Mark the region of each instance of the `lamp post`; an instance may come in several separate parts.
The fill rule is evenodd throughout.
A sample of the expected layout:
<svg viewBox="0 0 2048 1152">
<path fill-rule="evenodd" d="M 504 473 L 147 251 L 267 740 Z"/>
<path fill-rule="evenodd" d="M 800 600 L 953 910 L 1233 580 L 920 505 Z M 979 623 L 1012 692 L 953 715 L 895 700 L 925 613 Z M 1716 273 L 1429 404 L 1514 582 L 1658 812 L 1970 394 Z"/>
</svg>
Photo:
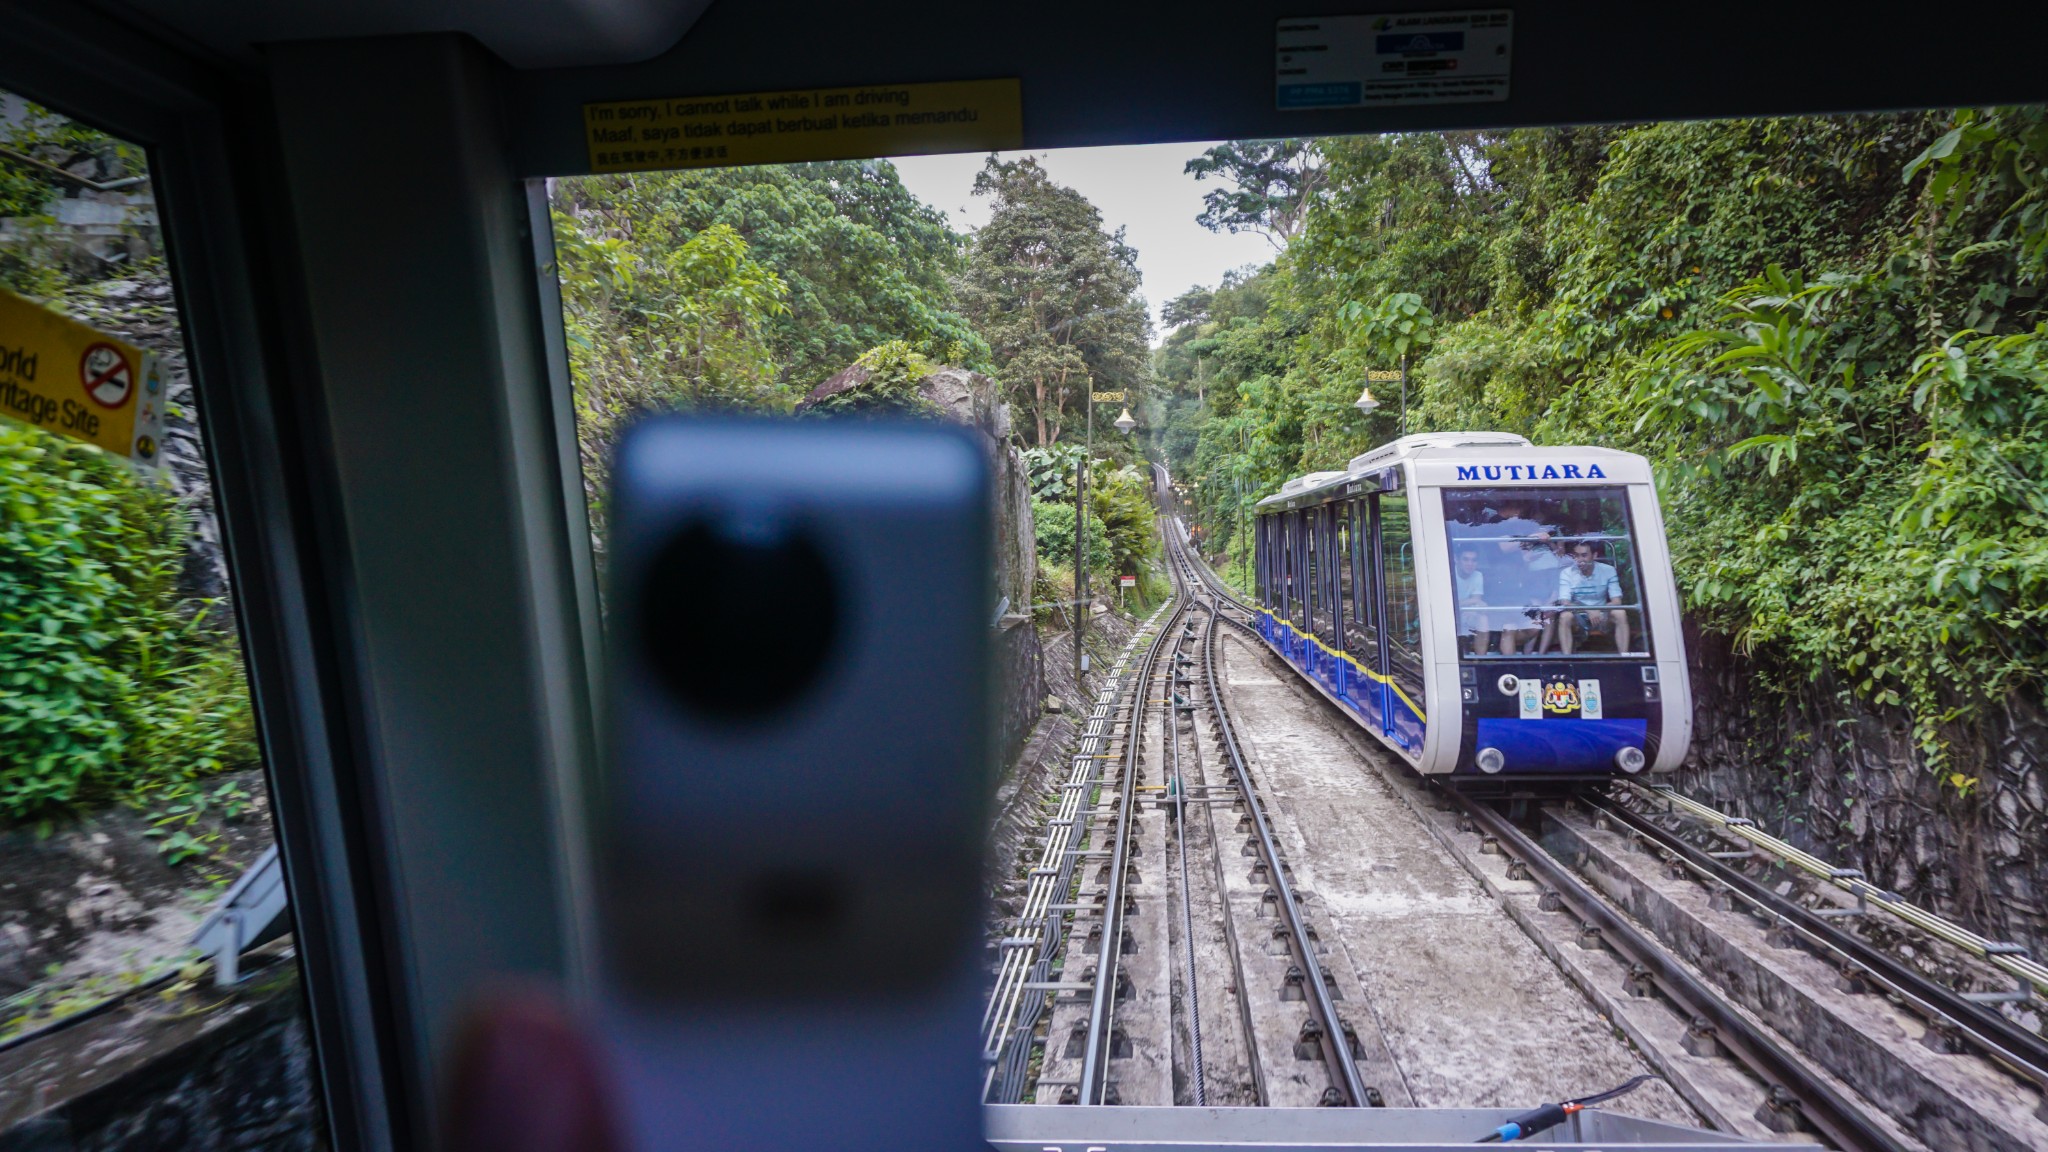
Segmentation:
<svg viewBox="0 0 2048 1152">
<path fill-rule="evenodd" d="M 1397 428 L 1397 438 L 1405 436 L 1405 414 L 1409 375 L 1409 355 L 1405 352 L 1401 356 L 1400 377 L 1401 387 L 1399 417 Z"/>
<path fill-rule="evenodd" d="M 1076 464 L 1073 629 L 1074 677 L 1077 690 L 1086 693 L 1082 686 L 1082 675 L 1086 668 L 1084 641 L 1087 614 L 1090 606 L 1087 585 L 1085 534 L 1085 510 L 1086 476 L 1092 452 L 1093 379 L 1089 378 L 1085 385 L 1087 389 L 1084 452 Z"/>
<path fill-rule="evenodd" d="M 1116 428 L 1128 438 L 1129 438 L 1137 426 L 1137 422 L 1125 405 L 1118 417 L 1113 423 Z M 1120 607 L 1124 604 L 1121 588 L 1121 581 L 1119 581 L 1118 602 Z"/>
</svg>

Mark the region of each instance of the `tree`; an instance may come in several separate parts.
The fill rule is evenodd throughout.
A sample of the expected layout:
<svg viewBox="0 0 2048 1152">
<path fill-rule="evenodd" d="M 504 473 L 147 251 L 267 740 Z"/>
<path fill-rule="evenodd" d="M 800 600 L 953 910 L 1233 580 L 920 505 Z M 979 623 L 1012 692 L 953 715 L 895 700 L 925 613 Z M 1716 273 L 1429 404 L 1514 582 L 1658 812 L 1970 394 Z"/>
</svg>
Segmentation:
<svg viewBox="0 0 2048 1152">
<path fill-rule="evenodd" d="M 1162 311 L 1162 321 L 1169 329 L 1176 329 L 1192 324 L 1201 324 L 1209 318 L 1215 292 L 1205 287 L 1197 285 L 1181 295 L 1167 302 Z"/>
<path fill-rule="evenodd" d="M 1285 139 L 1226 142 L 1187 162 L 1183 171 L 1201 180 L 1213 175 L 1230 183 L 1232 187 L 1213 190 L 1204 195 L 1205 209 L 1197 221 L 1213 231 L 1257 231 L 1281 249 L 1299 233 L 1312 203 L 1324 184 L 1325 163 L 1315 141 Z"/>
<path fill-rule="evenodd" d="M 1369 357 L 1403 365 L 1434 342 L 1434 319 L 1417 294 L 1410 292 L 1397 292 L 1387 296 L 1375 307 L 1368 309 L 1362 301 L 1348 301 L 1340 311 L 1341 318 L 1353 327 L 1355 344 Z"/>
<path fill-rule="evenodd" d="M 965 238 L 947 228 L 943 216 L 911 195 L 887 160 L 830 162 L 595 177 L 558 183 L 557 202 L 589 227 L 647 254 L 671 252 L 715 226 L 729 227 L 745 244 L 750 260 L 782 281 L 784 309 L 766 318 L 761 333 L 779 381 L 800 395 L 869 350 L 897 339 L 932 359 L 979 369 L 988 367 L 986 345 L 955 309 L 951 280 L 961 270 Z"/>
<path fill-rule="evenodd" d="M 765 331 L 771 320 L 787 313 L 785 282 L 753 257 L 746 241 L 729 225 L 713 225 L 666 251 L 635 242 L 631 221 L 620 221 L 605 211 L 582 213 L 559 207 L 554 214 L 557 266 L 563 292 L 563 318 L 574 385 L 579 449 L 596 540 L 601 543 L 611 450 L 620 431 L 635 417 L 649 411 L 703 408 L 787 411 L 796 397 L 777 380 L 776 362 Z"/>
<path fill-rule="evenodd" d="M 1089 387 L 1138 390 L 1145 378 L 1149 325 L 1133 251 L 1121 231 L 1105 232 L 1099 211 L 1076 191 L 1053 183 L 1035 159 L 1004 162 L 992 156 L 975 181 L 974 194 L 994 200 L 990 221 L 975 234 L 960 292 L 962 307 L 988 341 L 996 371 L 1017 409 L 1029 414 L 1037 446 L 1056 443 L 1071 411 L 1085 404 Z"/>
</svg>

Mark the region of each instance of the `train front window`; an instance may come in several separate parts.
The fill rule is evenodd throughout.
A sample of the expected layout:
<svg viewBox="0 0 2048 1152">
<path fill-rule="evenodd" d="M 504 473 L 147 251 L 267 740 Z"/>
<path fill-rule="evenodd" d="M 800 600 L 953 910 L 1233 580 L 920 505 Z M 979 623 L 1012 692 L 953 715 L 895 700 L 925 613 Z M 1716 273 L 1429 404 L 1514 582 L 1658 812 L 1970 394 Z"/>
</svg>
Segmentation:
<svg viewBox="0 0 2048 1152">
<path fill-rule="evenodd" d="M 1460 656 L 1468 660 L 1546 657 L 1648 656 L 1652 649 L 1626 495 L 1621 487 L 1558 489 L 1502 488 L 1445 490 L 1444 507 L 1453 577 L 1451 583 Z"/>
</svg>

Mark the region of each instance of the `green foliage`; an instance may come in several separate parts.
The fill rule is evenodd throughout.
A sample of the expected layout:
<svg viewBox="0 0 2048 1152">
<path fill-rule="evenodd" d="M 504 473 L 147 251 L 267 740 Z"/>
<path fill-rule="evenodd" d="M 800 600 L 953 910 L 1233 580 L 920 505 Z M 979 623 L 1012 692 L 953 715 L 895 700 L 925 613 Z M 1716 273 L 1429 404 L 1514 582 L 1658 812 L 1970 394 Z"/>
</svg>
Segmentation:
<svg viewBox="0 0 2048 1152">
<path fill-rule="evenodd" d="M 619 434 L 635 418 L 652 411 L 720 408 L 747 411 L 788 411 L 796 399 L 780 382 L 764 329 L 771 319 L 787 311 L 784 282 L 753 257 L 745 240 L 731 226 L 716 224 L 665 249 L 640 242 L 633 198 L 564 196 L 554 211 L 557 269 L 562 285 L 564 326 L 575 390 L 578 441 L 592 517 L 601 541 L 611 453 Z M 616 186 L 594 185 L 593 192 L 618 192 Z"/>
<path fill-rule="evenodd" d="M 1050 446 L 1086 406 L 1089 388 L 1141 391 L 1146 377 L 1149 319 L 1141 296 L 1134 252 L 1125 242 L 1122 231 L 1104 232 L 1099 211 L 1076 191 L 1053 183 L 1034 159 L 1004 162 L 992 156 L 975 181 L 975 194 L 993 199 L 991 220 L 975 235 L 961 288 L 962 309 L 987 339 L 996 373 L 1015 409 L 1032 430 L 1035 446 Z"/>
<path fill-rule="evenodd" d="M 953 308 L 950 278 L 960 269 L 962 239 L 904 189 L 892 164 L 876 160 L 593 177 L 555 185 L 554 228 L 566 334 L 576 391 L 579 442 L 595 540 L 602 551 L 610 452 L 621 429 L 644 412 L 708 408 L 771 413 L 790 412 L 802 396 L 859 357 L 880 355 L 892 365 L 880 385 L 896 400 L 906 400 L 890 372 L 909 369 L 908 355 L 971 367 L 988 367 L 988 345 Z M 857 408 L 875 397 L 865 390 L 825 409 Z"/>
<path fill-rule="evenodd" d="M 1313 141 L 1295 139 L 1223 142 L 1185 164 L 1184 171 L 1199 181 L 1213 175 L 1228 182 L 1230 187 L 1210 191 L 1204 195 L 1204 209 L 1197 222 L 1213 231 L 1259 231 L 1281 246 L 1297 234 L 1324 180 L 1323 156 Z M 1164 318 L 1169 325 L 1179 323 L 1169 311 Z"/>
<path fill-rule="evenodd" d="M 1549 443 L 1595 443 L 1646 453 L 1657 466 L 1685 605 L 1701 624 L 1734 637 L 1763 685 L 1838 687 L 1909 715 L 1930 767 L 1946 765 L 1953 734 L 2006 692 L 2041 692 L 2048 663 L 2048 439 L 2040 285 L 2048 266 L 2048 121 L 2040 107 L 1922 114 L 1712 122 L 1320 141 L 1329 180 L 1295 239 L 1271 266 L 1191 311 L 1154 358 L 1169 405 L 1162 444 L 1179 475 L 1193 481 L 1199 521 L 1212 550 L 1238 551 L 1246 506 L 1295 474 L 1334 466 L 1393 434 L 1393 403 L 1366 417 L 1349 408 L 1367 358 L 1396 359 L 1405 335 L 1413 374 L 1408 428 L 1501 428 Z"/>
<path fill-rule="evenodd" d="M 1043 563 L 1071 569 L 1075 553 L 1075 510 L 1071 500 L 1061 503 L 1034 500 L 1033 514 L 1038 552 Z M 1109 536 L 1092 508 L 1087 518 L 1086 533 L 1087 565 L 1091 573 L 1107 573 L 1114 561 Z"/>
<path fill-rule="evenodd" d="M 1354 341 L 1370 360 L 1382 363 L 1400 363 L 1431 345 L 1435 337 L 1435 321 L 1419 295 L 1411 292 L 1396 292 L 1383 297 L 1376 306 L 1368 308 L 1363 301 L 1349 301 L 1339 311 L 1340 318 L 1354 328 Z"/>
<path fill-rule="evenodd" d="M 1147 562 L 1159 555 L 1156 521 L 1145 470 L 1135 464 L 1112 469 L 1099 460 L 1089 471 L 1089 499 L 1092 522 L 1099 522 L 1108 540 L 1110 569 L 1116 574 L 1139 574 Z"/>
<path fill-rule="evenodd" d="M 1076 470 L 1085 455 L 1084 449 L 1078 444 L 1056 444 L 1051 446 L 1027 448 L 1023 451 L 1030 487 L 1035 500 L 1055 501 L 1072 499 Z"/>
<path fill-rule="evenodd" d="M 859 383 L 823 398 L 809 410 L 821 415 L 869 415 L 932 416 L 939 413 L 939 408 L 920 393 L 918 383 L 934 373 L 934 364 L 902 341 L 892 341 L 865 352 L 851 367 L 860 375 Z"/>
<path fill-rule="evenodd" d="M 593 218 L 604 235 L 621 240 L 645 260 L 657 260 L 720 224 L 739 235 L 751 260 L 781 283 L 780 308 L 758 316 L 758 333 L 778 383 L 800 396 L 870 348 L 899 339 L 926 356 L 978 370 L 988 367 L 987 344 L 954 310 L 949 279 L 960 270 L 963 238 L 947 229 L 942 215 L 918 201 L 903 186 L 892 164 L 880 159 L 596 177 L 558 183 L 558 206 Z"/>
<path fill-rule="evenodd" d="M 0 673 L 0 818 L 18 819 L 187 781 L 251 761 L 257 754 L 240 656 L 234 641 L 208 626 L 204 604 L 188 615 L 175 592 L 182 558 L 182 518 L 168 493 L 141 481 L 106 454 L 22 426 L 0 426 Z"/>
</svg>

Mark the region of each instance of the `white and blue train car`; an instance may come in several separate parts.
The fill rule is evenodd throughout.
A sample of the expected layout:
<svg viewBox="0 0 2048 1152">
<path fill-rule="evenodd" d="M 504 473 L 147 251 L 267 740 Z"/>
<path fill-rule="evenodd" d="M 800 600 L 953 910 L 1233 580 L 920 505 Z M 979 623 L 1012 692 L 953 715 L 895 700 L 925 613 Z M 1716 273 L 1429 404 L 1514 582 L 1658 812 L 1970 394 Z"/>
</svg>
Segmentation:
<svg viewBox="0 0 2048 1152">
<path fill-rule="evenodd" d="M 1662 520 L 1648 463 L 1637 455 L 1588 447 L 1538 447 L 1511 433 L 1432 433 L 1408 436 L 1353 459 L 1346 470 L 1300 476 L 1257 505 L 1256 602 L 1259 631 L 1280 655 L 1419 772 L 1431 776 L 1573 780 L 1674 769 L 1688 750 L 1692 719 L 1679 610 Z"/>
</svg>

